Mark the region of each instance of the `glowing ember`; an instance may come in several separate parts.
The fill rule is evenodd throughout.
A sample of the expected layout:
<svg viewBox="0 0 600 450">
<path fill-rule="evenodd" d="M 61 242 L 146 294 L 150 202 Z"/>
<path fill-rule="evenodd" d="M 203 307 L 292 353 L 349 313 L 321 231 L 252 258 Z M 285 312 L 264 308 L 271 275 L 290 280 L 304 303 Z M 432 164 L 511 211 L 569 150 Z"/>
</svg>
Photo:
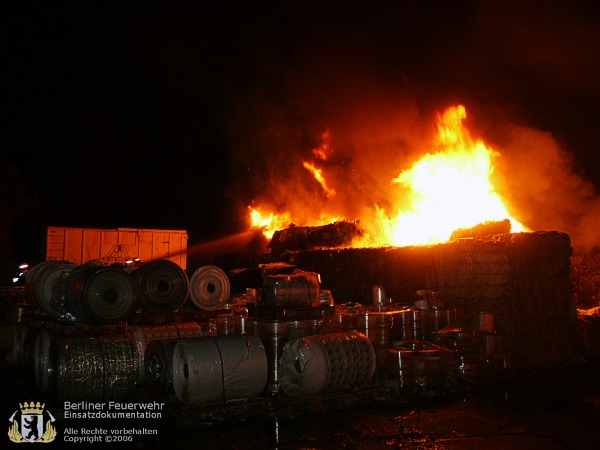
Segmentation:
<svg viewBox="0 0 600 450">
<path fill-rule="evenodd" d="M 352 245 L 356 247 L 399 246 L 432 244 L 446 242 L 454 230 L 472 227 L 484 222 L 510 219 L 512 231 L 526 231 L 525 227 L 510 215 L 502 199 L 496 191 L 491 179 L 494 169 L 493 162 L 500 154 L 487 147 L 483 141 L 472 139 L 462 122 L 466 117 L 465 107 L 461 105 L 448 109 L 438 117 L 438 132 L 433 149 L 391 181 L 392 186 L 397 192 L 392 208 L 385 209 L 376 205 L 365 207 L 363 217 L 358 218 L 365 235 Z M 286 228 L 292 221 L 291 213 L 276 214 L 270 213 L 265 216 L 256 209 L 251 209 L 252 226 L 262 228 L 269 239 L 276 230 Z M 322 170 L 317 168 L 315 164 L 303 161 L 303 165 L 319 183 L 330 202 L 321 209 L 326 210 L 334 205 L 331 200 L 336 191 L 329 187 Z M 318 159 L 325 161 L 329 145 L 329 132 L 323 135 L 323 145 L 312 154 Z M 304 226 L 316 226 L 345 219 L 341 217 L 332 218 L 322 211 L 320 223 L 295 223 Z"/>
</svg>

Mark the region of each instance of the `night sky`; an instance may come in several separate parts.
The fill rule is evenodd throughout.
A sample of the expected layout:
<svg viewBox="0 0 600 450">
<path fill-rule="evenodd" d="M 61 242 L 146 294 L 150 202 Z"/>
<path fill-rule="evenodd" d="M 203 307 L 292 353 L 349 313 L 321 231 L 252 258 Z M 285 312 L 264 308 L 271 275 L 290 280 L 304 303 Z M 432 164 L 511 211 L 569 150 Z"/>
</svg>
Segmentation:
<svg viewBox="0 0 600 450">
<path fill-rule="evenodd" d="M 2 245 L 14 259 L 34 258 L 40 230 L 46 225 L 64 227 L 186 229 L 192 245 L 248 229 L 246 207 L 257 199 L 284 207 L 290 199 L 275 190 L 276 185 L 294 175 L 296 163 L 318 146 L 324 129 L 330 131 L 338 163 L 354 164 L 367 159 L 375 163 L 374 172 L 389 181 L 387 161 L 411 158 L 419 141 L 433 126 L 436 113 L 459 102 L 467 108 L 470 129 L 505 155 L 504 176 L 516 204 L 536 204 L 529 218 L 547 221 L 543 225 L 583 235 L 600 216 L 598 193 L 600 189 L 600 3 L 593 1 L 552 1 L 238 2 L 209 0 L 200 2 L 46 2 L 8 1 L 4 7 L 4 108 L 8 116 L 2 160 Z M 557 186 L 531 189 L 520 182 L 544 165 L 544 183 Z M 352 181 L 366 191 L 373 181 L 363 176 Z"/>
</svg>

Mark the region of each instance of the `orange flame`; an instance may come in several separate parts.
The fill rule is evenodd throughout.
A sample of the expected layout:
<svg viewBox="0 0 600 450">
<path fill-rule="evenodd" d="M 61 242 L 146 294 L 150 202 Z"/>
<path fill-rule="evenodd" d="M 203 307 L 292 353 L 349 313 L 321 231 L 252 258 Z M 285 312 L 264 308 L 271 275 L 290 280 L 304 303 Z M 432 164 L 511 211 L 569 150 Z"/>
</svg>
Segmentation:
<svg viewBox="0 0 600 450">
<path fill-rule="evenodd" d="M 276 214 L 272 212 L 264 214 L 260 210 L 260 208 L 253 208 L 249 207 L 250 211 L 251 227 L 253 228 L 262 230 L 263 234 L 267 239 L 271 239 L 275 231 L 287 228 L 292 223 L 291 218 L 289 213 Z"/>
<path fill-rule="evenodd" d="M 322 174 L 322 170 L 315 167 L 315 165 L 305 161 L 303 163 L 303 167 L 307 169 L 312 174 L 315 179 L 321 186 L 327 197 L 331 197 L 336 193 L 334 189 L 329 188 L 325 179 Z"/>
<path fill-rule="evenodd" d="M 329 142 L 330 134 L 329 129 L 322 134 L 322 142 L 320 146 L 312 151 L 315 158 L 325 161 L 328 159 L 327 153 L 329 150 Z"/>
<path fill-rule="evenodd" d="M 467 129 L 463 127 L 462 122 L 466 117 L 465 107 L 460 105 L 446 110 L 442 116 L 438 116 L 438 134 L 436 142 L 441 147 L 438 152 L 426 154 L 409 169 L 403 172 L 391 182 L 400 185 L 409 190 L 409 201 L 394 218 L 389 219 L 384 216 L 384 211 L 376 210 L 376 233 L 370 233 L 359 245 L 393 245 L 397 246 L 433 244 L 447 241 L 455 230 L 476 225 L 486 221 L 510 219 L 512 231 L 524 231 L 525 227 L 508 213 L 507 209 L 490 180 L 493 170 L 493 159 L 500 154 L 489 148 L 480 140 L 472 140 Z"/>
<path fill-rule="evenodd" d="M 494 170 L 493 161 L 501 155 L 487 146 L 483 141 L 473 139 L 462 123 L 466 116 L 465 106 L 459 105 L 447 109 L 438 119 L 434 149 L 390 181 L 391 185 L 398 190 L 393 206 L 387 210 L 375 205 L 364 209 L 365 213 L 358 220 L 365 235 L 352 245 L 356 247 L 422 245 L 446 242 L 455 230 L 474 226 L 487 221 L 510 220 L 512 231 L 527 231 L 526 227 L 510 215 L 506 206 L 490 180 Z M 253 227 L 261 227 L 269 238 L 279 229 L 287 227 L 293 222 L 289 213 L 276 214 L 270 213 L 264 215 L 256 209 L 251 209 Z M 328 186 L 323 171 L 311 163 L 303 161 L 303 165 L 321 185 L 329 200 L 337 192 Z M 318 149 L 313 149 L 314 156 L 324 161 L 329 150 L 329 131 L 323 134 L 323 145 Z M 329 218 L 326 212 L 321 212 L 319 223 L 305 223 L 297 225 L 316 226 L 344 219 L 339 217 Z M 323 204 L 323 209 L 331 209 L 333 203 Z"/>
</svg>

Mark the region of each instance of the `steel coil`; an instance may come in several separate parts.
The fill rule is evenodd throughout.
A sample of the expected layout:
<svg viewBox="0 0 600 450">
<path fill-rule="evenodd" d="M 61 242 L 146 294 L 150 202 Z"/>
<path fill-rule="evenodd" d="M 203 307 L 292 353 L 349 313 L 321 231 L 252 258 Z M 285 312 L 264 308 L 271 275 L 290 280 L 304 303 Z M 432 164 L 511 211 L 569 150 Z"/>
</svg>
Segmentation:
<svg viewBox="0 0 600 450">
<path fill-rule="evenodd" d="M 146 349 L 144 360 L 145 378 L 148 386 L 150 390 L 158 394 L 163 394 L 170 395 L 175 393 L 173 385 L 173 358 L 175 346 L 180 339 L 170 339 L 166 340 L 155 340 L 149 343 Z"/>
<path fill-rule="evenodd" d="M 64 287 L 61 289 L 64 293 L 63 319 L 75 322 L 85 322 L 105 324 L 117 323 L 127 318 L 135 305 L 134 291 L 130 276 L 123 268 L 116 266 L 101 266 L 90 264 L 85 264 L 75 268 L 64 281 Z"/>
<path fill-rule="evenodd" d="M 315 274 L 309 272 L 295 275 L 270 275 L 265 277 L 259 301 L 261 306 L 271 308 L 307 308 L 318 307 L 321 305 L 319 280 Z"/>
<path fill-rule="evenodd" d="M 133 394 L 136 384 L 136 358 L 131 339 L 127 333 L 117 335 L 93 336 L 62 336 L 56 339 L 51 349 L 52 379 L 52 393 L 57 401 L 100 401 L 109 400 L 118 401 L 126 398 Z"/>
<path fill-rule="evenodd" d="M 256 397 L 264 391 L 267 381 L 267 357 L 261 339 L 257 336 L 248 336 L 231 335 L 225 336 L 190 338 L 180 340 L 175 347 L 173 359 L 173 385 L 176 396 L 183 404 L 207 404 L 224 402 L 228 400 Z"/>
<path fill-rule="evenodd" d="M 36 386 L 42 393 L 47 394 L 51 392 L 52 388 L 51 349 L 55 337 L 53 333 L 45 329 L 41 329 L 37 335 L 36 339 L 34 368 L 35 372 L 35 380 Z"/>
<path fill-rule="evenodd" d="M 183 305 L 188 297 L 190 286 L 189 280 L 186 273 L 180 266 L 173 262 L 165 259 L 159 259 L 145 263 L 131 272 L 133 282 L 135 289 L 136 295 L 141 306 L 148 311 L 175 311 Z"/>
<path fill-rule="evenodd" d="M 136 356 L 136 364 L 138 376 L 137 379 L 138 384 L 144 384 L 146 381 L 146 373 L 144 361 L 145 354 L 148 344 L 155 340 L 176 339 L 188 337 L 198 337 L 204 334 L 199 323 L 195 322 L 187 322 L 183 323 L 174 323 L 155 325 L 148 325 L 144 326 L 134 325 L 129 327 L 133 342 Z"/>
<path fill-rule="evenodd" d="M 58 280 L 69 275 L 71 271 L 78 267 L 74 263 L 67 261 L 45 261 L 34 266 L 27 274 L 25 278 L 25 286 L 24 290 L 26 301 L 38 308 L 46 314 L 54 317 L 56 313 L 56 309 L 54 305 L 55 289 Z"/>
<path fill-rule="evenodd" d="M 358 331 L 350 331 L 320 335 L 307 336 L 288 342 L 284 347 L 280 362 L 280 386 L 285 393 L 292 396 L 319 394 L 348 390 L 362 386 L 370 381 L 375 371 L 376 365 L 376 357 L 374 349 L 368 337 Z"/>
<path fill-rule="evenodd" d="M 190 279 L 190 298 L 193 304 L 201 310 L 210 311 L 221 309 L 226 305 L 231 293 L 231 284 L 229 279 L 224 271 L 218 267 L 209 265 L 201 267 L 194 272 Z"/>
</svg>

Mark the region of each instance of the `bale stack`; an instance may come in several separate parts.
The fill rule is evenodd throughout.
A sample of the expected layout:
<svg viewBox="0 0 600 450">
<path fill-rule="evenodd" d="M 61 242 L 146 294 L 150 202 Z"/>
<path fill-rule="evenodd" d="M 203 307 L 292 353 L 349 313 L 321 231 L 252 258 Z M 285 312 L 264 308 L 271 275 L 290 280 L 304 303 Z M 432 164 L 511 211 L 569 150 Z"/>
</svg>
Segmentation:
<svg viewBox="0 0 600 450">
<path fill-rule="evenodd" d="M 416 299 L 416 291 L 423 289 L 443 290 L 447 308 L 463 308 L 465 315 L 477 310 L 494 313 L 501 333 L 505 336 L 505 350 L 511 353 L 514 367 L 531 367 L 570 362 L 577 356 L 576 341 L 576 310 L 570 277 L 570 259 L 572 251 L 569 235 L 552 231 L 543 232 L 506 234 L 492 239 L 460 239 L 447 243 L 429 246 L 395 247 L 360 249 L 335 249 L 289 252 L 286 260 L 304 270 L 320 273 L 324 289 L 329 289 L 337 302 L 349 302 L 370 303 L 373 285 L 383 285 L 394 303 L 412 305 Z"/>
</svg>

